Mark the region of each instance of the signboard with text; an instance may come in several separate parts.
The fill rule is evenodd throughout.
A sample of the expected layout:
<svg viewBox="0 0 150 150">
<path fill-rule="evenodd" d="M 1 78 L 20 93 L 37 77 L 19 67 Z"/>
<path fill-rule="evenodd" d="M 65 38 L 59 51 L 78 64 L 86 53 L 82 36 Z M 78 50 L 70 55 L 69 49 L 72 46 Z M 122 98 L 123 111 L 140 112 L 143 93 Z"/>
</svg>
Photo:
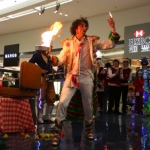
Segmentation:
<svg viewBox="0 0 150 150">
<path fill-rule="evenodd" d="M 150 54 L 150 23 L 147 23 L 143 24 L 136 25 L 125 27 L 124 49 L 124 57 L 127 57 L 131 59 L 137 59 L 141 57 L 142 56 L 149 56 Z"/>
<path fill-rule="evenodd" d="M 19 64 L 19 44 L 15 44 L 13 45 L 8 45 L 4 46 L 4 61 L 3 66 L 5 67 L 18 66 Z"/>
</svg>

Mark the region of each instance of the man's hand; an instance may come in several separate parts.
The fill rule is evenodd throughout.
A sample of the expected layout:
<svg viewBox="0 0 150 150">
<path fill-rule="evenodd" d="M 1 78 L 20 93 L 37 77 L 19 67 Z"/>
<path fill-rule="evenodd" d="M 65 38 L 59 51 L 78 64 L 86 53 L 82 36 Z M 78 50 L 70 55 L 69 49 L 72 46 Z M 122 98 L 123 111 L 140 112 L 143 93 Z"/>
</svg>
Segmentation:
<svg viewBox="0 0 150 150">
<path fill-rule="evenodd" d="M 120 69 L 120 74 L 123 74 L 123 68 Z"/>
<path fill-rule="evenodd" d="M 110 27 L 112 32 L 115 33 L 116 29 L 115 28 L 115 23 L 113 19 L 113 18 L 110 17 L 108 20 L 108 23 Z"/>
</svg>

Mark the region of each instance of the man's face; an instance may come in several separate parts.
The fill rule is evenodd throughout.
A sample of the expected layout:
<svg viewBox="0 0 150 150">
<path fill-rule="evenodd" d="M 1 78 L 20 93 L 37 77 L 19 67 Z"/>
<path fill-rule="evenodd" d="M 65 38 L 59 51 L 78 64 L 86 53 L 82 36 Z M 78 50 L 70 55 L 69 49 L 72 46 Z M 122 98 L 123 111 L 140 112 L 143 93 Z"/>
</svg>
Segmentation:
<svg viewBox="0 0 150 150">
<path fill-rule="evenodd" d="M 83 22 L 77 27 L 76 31 L 76 35 L 79 34 L 77 35 L 84 36 L 86 34 L 87 28 L 86 24 Z"/>
<path fill-rule="evenodd" d="M 119 65 L 118 61 L 114 61 L 113 64 L 114 67 L 119 67 Z"/>
<path fill-rule="evenodd" d="M 123 61 L 123 67 L 128 67 L 128 61 Z"/>
<path fill-rule="evenodd" d="M 142 66 L 145 67 L 148 65 L 145 63 L 143 63 Z"/>
</svg>

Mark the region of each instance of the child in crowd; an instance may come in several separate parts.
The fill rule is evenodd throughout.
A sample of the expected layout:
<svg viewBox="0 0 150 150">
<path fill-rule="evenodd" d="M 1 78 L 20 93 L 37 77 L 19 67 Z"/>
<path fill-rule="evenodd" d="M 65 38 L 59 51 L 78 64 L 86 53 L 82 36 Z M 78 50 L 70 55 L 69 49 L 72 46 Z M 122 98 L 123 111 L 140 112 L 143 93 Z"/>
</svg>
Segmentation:
<svg viewBox="0 0 150 150">
<path fill-rule="evenodd" d="M 143 102 L 143 94 L 144 88 L 143 90 L 144 83 L 143 74 L 141 70 L 139 70 L 136 72 L 136 76 L 133 83 L 135 87 L 135 99 L 136 97 L 135 106 L 135 111 L 139 113 L 140 114 L 142 114 Z"/>
<path fill-rule="evenodd" d="M 132 110 L 135 103 L 135 89 L 134 85 L 129 85 L 128 88 L 127 101 L 127 106 L 128 104 L 131 108 Z"/>
</svg>

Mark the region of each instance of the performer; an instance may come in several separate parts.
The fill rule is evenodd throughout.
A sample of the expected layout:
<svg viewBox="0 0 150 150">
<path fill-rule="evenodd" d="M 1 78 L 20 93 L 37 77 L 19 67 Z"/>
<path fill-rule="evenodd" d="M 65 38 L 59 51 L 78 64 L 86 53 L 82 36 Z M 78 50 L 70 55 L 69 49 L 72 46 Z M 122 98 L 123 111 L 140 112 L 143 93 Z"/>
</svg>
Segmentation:
<svg viewBox="0 0 150 150">
<path fill-rule="evenodd" d="M 144 97 L 143 102 L 144 102 L 148 101 L 150 90 L 150 69 L 148 67 L 148 62 L 149 64 L 148 59 L 147 57 L 142 57 L 141 60 L 142 70 L 144 81 L 144 86 L 143 99 Z"/>
<path fill-rule="evenodd" d="M 54 105 L 54 103 L 56 99 L 55 91 L 53 82 L 47 82 L 46 79 L 46 74 L 52 73 L 52 69 L 53 69 L 50 61 L 45 55 L 45 53 L 49 53 L 51 49 L 50 49 L 45 52 L 43 51 L 36 51 L 36 53 L 34 53 L 32 57 L 29 61 L 29 62 L 38 64 L 41 68 L 42 75 L 41 73 L 42 79 L 42 86 L 40 90 L 40 97 L 39 97 L 37 109 L 38 109 L 38 115 L 37 119 L 38 123 L 43 123 L 43 109 L 44 101 L 46 100 L 47 105 L 46 106 L 46 114 L 44 120 L 48 120 L 49 121 L 54 122 L 54 118 L 51 117 L 51 115 Z"/>
<path fill-rule="evenodd" d="M 47 55 L 51 60 L 52 58 L 53 65 L 60 65 L 64 63 L 68 63 L 68 74 L 66 75 L 66 79 L 61 92 L 60 101 L 57 110 L 56 116 L 54 136 L 52 140 L 52 145 L 55 146 L 59 145 L 60 141 L 60 133 L 62 129 L 62 125 L 66 118 L 67 112 L 66 110 L 69 103 L 72 97 L 77 90 L 78 89 L 80 90 L 83 104 L 84 112 L 86 137 L 89 141 L 94 139 L 93 128 L 93 116 L 92 103 L 93 83 L 93 79 L 94 73 L 96 70 L 96 50 L 99 49 L 109 49 L 114 47 L 116 42 L 118 41 L 120 37 L 115 31 L 115 23 L 111 17 L 108 21 L 108 22 L 111 29 L 111 32 L 107 41 L 103 41 L 98 38 L 100 37 L 94 36 L 87 36 L 86 33 L 87 29 L 88 31 L 89 24 L 87 19 L 85 18 L 81 18 L 76 20 L 72 23 L 70 30 L 70 31 L 73 36 L 73 37 L 65 39 L 62 43 L 63 45 L 63 49 L 59 55 L 55 56 Z"/>
<path fill-rule="evenodd" d="M 132 72 L 130 68 L 129 67 L 129 60 L 128 58 L 124 58 L 123 61 L 123 66 L 120 71 L 121 82 L 121 86 L 122 100 L 122 112 L 125 113 L 126 113 L 127 105 L 127 101 L 128 87 L 129 84 L 132 80 Z"/>
</svg>

